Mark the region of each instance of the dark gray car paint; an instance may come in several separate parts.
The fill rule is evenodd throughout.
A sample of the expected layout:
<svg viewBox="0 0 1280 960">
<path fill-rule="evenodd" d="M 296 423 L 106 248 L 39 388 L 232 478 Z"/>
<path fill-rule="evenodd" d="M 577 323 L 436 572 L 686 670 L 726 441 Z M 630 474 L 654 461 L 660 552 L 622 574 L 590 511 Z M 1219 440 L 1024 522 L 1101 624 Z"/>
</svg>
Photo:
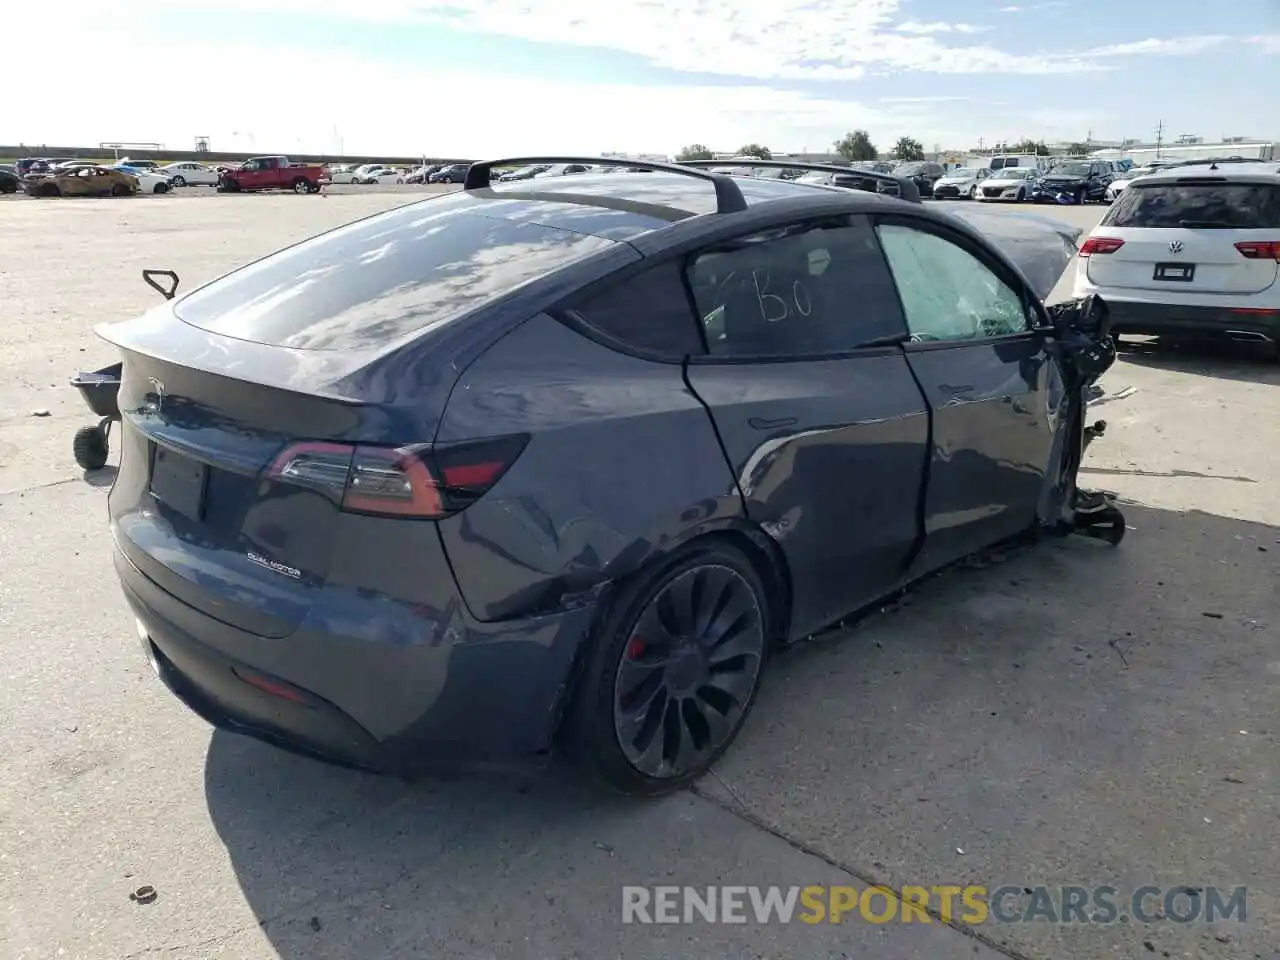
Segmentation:
<svg viewBox="0 0 1280 960">
<path fill-rule="evenodd" d="M 658 555 L 711 530 L 766 531 L 786 557 L 838 592 L 845 563 L 888 582 L 919 547 L 920 509 L 887 520 L 876 511 L 909 502 L 926 473 L 927 422 L 939 415 L 910 377 L 909 363 L 928 366 L 922 355 L 888 348 L 820 365 L 760 372 L 757 382 L 731 378 L 732 365 L 659 363 L 610 350 L 541 312 L 642 256 L 664 256 L 791 219 L 857 212 L 936 218 L 944 216 L 891 198 L 761 180 L 743 184 L 753 208 L 728 216 L 652 220 L 660 232 L 637 232 L 656 201 L 695 211 L 710 203 L 710 190 L 673 176 L 636 174 L 622 182 L 636 201 L 602 210 L 580 202 L 583 194 L 619 190 L 617 177 L 575 177 L 564 205 L 502 195 L 447 198 L 477 216 L 520 217 L 559 230 L 572 225 L 616 239 L 597 254 L 486 304 L 460 320 L 382 347 L 339 354 L 271 348 L 219 336 L 176 321 L 169 308 L 103 333 L 125 351 L 126 445 L 111 507 L 118 542 L 146 494 L 145 441 L 190 449 L 235 471 L 236 454 L 198 436 L 207 426 L 249 427 L 258 434 L 321 435 L 382 442 L 466 440 L 512 432 L 534 433 L 523 456 L 492 490 L 463 514 L 433 524 L 341 515 L 332 525 L 324 569 L 308 572 L 323 581 L 287 619 L 297 624 L 286 638 L 271 640 L 268 618 L 282 610 L 229 592 L 200 609 L 177 595 L 187 587 L 138 568 L 124 543 L 117 564 L 128 595 L 159 648 L 223 656 L 281 676 L 332 703 L 378 745 L 377 764 L 424 754 L 492 757 L 541 749 L 549 742 L 578 651 L 603 591 Z M 1050 391 L 1051 379 L 1025 351 L 1013 359 L 1023 386 L 1010 392 L 1009 360 L 997 344 L 965 365 L 978 395 L 1000 403 Z M 1010 440 L 983 450 L 957 443 L 954 453 L 997 468 L 1001 484 L 1020 484 L 1021 467 L 1039 467 L 1029 446 Z M 306 737 L 307 719 L 278 704 L 259 717 L 228 701 L 217 708 L 243 727 L 272 727 Z M 870 589 L 850 584 L 839 598 L 817 592 L 799 602 L 793 637 Z M 231 544 L 202 543 L 197 529 L 185 540 L 197 582 L 201 570 L 234 571 Z M 901 467 L 866 462 L 855 485 L 830 487 L 824 457 L 856 469 L 868 443 Z M 171 379 L 178 406 L 155 420 L 141 413 L 149 399 L 145 376 Z M 819 516 L 795 513 L 803 494 L 855 537 L 855 542 L 823 542 Z M 791 424 L 766 408 L 800 400 L 808 392 L 832 408 Z M 277 423 L 249 417 L 271 390 L 298 393 L 297 420 L 268 402 Z M 271 542 L 299 532 L 267 524 L 258 535 L 270 549 L 302 551 L 305 541 Z M 383 224 L 410 229 L 418 213 L 390 212 Z M 867 407 L 852 415 L 822 384 Z M 681 470 L 662 469 L 666 450 L 680 450 Z M 958 490 L 978 494 L 970 475 L 959 472 Z M 843 373 L 855 363 L 867 368 L 862 382 Z"/>
<path fill-rule="evenodd" d="M 925 573 L 997 541 L 1024 532 L 1034 525 L 1043 490 L 1052 474 L 1046 474 L 1059 415 L 1048 408 L 1054 393 L 1048 389 L 1050 379 L 1062 380 L 1058 364 L 1046 354 L 1043 334 L 1032 333 L 977 342 L 907 344 L 904 351 L 932 409 L 932 459 L 924 513 L 925 545 L 913 572 Z"/>
<path fill-rule="evenodd" d="M 463 513 L 439 522 L 440 532 L 469 607 L 480 620 L 496 620 L 559 607 L 563 602 L 630 574 L 654 557 L 701 532 L 724 527 L 743 517 L 742 503 L 704 407 L 685 385 L 679 365 L 641 360 L 606 348 L 542 313 L 501 340 L 461 376 L 438 434 L 440 442 L 511 433 L 531 433 L 532 439 L 516 464 L 486 496 Z M 679 455 L 681 469 L 663 470 L 664 461 Z"/>
<path fill-rule="evenodd" d="M 898 348 L 862 350 L 846 358 L 792 362 L 695 363 L 688 366 L 689 383 L 711 412 L 745 502 L 747 516 L 782 547 L 792 585 L 791 638 L 806 635 L 889 591 L 903 575 L 919 537 L 918 508 L 927 457 L 929 412 Z"/>
</svg>

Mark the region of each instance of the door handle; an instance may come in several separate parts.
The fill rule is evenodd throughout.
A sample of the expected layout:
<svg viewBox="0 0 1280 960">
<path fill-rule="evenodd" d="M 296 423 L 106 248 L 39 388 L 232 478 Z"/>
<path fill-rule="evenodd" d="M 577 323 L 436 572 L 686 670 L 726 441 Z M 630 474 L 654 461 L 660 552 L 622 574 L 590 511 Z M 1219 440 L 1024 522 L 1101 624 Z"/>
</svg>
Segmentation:
<svg viewBox="0 0 1280 960">
<path fill-rule="evenodd" d="M 747 420 L 750 427 L 759 430 L 765 430 L 792 426 L 797 423 L 796 417 L 784 417 L 772 419 L 757 417 L 752 417 Z"/>
<path fill-rule="evenodd" d="M 939 390 L 953 395 L 972 392 L 975 388 L 971 385 L 962 385 L 956 386 L 945 384 L 939 384 Z"/>
</svg>

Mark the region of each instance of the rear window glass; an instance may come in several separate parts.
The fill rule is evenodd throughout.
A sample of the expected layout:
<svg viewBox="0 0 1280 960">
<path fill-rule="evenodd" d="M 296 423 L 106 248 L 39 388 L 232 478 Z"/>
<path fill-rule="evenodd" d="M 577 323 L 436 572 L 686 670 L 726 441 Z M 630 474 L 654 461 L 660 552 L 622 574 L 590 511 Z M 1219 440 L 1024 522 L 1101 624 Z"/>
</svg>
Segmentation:
<svg viewBox="0 0 1280 960">
<path fill-rule="evenodd" d="M 1169 228 L 1188 227 L 1235 229 L 1263 229 L 1280 228 L 1280 187 L 1273 185 L 1223 182 L 1151 184 L 1136 183 L 1122 191 L 1103 221 L 1103 225 L 1121 227 Z"/>
<path fill-rule="evenodd" d="M 456 197 L 407 206 L 324 234 L 261 260 L 195 291 L 177 303 L 176 312 L 183 321 L 212 332 L 240 339 L 299 349 L 338 350 L 375 347 L 447 322 L 516 288 L 613 245 L 611 240 L 527 223 L 469 215 Z"/>
</svg>

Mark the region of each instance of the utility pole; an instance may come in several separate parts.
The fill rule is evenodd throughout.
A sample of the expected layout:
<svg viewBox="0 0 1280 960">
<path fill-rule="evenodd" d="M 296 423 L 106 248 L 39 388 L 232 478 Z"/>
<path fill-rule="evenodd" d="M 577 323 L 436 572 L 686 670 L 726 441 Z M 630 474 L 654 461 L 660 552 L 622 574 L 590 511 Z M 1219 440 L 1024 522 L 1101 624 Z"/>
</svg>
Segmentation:
<svg viewBox="0 0 1280 960">
<path fill-rule="evenodd" d="M 1160 158 L 1161 149 L 1163 144 L 1163 135 L 1165 126 L 1162 120 L 1160 120 L 1155 130 L 1156 140 L 1156 159 Z"/>
</svg>

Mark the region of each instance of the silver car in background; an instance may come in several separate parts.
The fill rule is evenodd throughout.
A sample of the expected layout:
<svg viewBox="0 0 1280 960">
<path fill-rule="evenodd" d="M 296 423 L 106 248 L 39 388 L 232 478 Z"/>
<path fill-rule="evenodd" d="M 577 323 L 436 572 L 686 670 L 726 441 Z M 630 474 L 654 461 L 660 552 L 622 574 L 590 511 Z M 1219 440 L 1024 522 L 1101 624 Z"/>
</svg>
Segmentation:
<svg viewBox="0 0 1280 960">
<path fill-rule="evenodd" d="M 949 171 L 935 182 L 933 194 L 933 199 L 975 199 L 980 185 L 991 176 L 992 172 L 989 168 L 963 167 Z"/>
</svg>

